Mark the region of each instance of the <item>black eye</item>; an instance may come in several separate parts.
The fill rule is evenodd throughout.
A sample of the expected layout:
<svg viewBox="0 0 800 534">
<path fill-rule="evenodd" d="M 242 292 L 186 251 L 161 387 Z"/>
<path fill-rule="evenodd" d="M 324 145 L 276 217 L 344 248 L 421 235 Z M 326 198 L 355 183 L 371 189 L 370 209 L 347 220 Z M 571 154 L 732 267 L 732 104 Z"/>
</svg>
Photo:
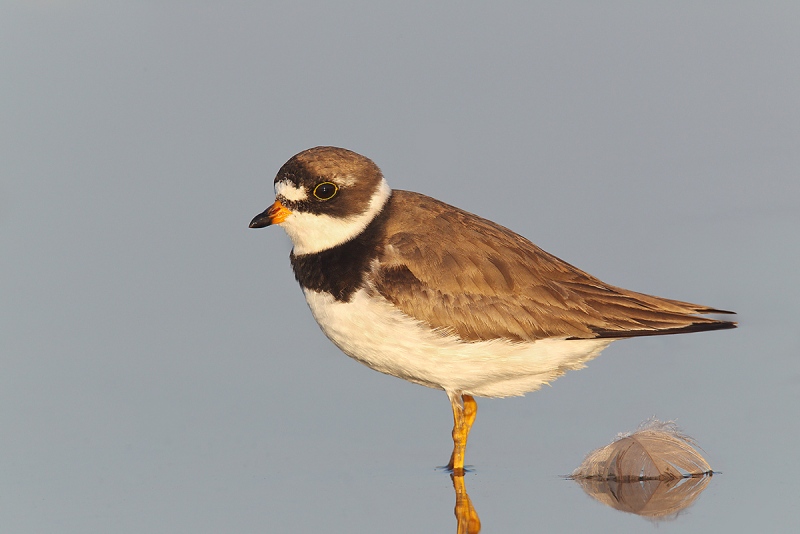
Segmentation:
<svg viewBox="0 0 800 534">
<path fill-rule="evenodd" d="M 332 198 L 338 191 L 338 186 L 331 182 L 322 182 L 315 187 L 313 191 L 313 195 L 318 199 L 323 200 L 328 200 Z"/>
</svg>

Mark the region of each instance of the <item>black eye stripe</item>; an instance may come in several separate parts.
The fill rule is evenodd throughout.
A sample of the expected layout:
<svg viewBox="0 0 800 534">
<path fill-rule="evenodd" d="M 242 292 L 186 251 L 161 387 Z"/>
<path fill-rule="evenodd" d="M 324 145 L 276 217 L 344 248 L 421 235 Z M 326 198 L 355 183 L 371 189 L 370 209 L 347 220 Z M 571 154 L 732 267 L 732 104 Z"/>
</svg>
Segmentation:
<svg viewBox="0 0 800 534">
<path fill-rule="evenodd" d="M 328 200 L 335 196 L 338 191 L 338 186 L 331 182 L 323 182 L 315 186 L 313 193 L 314 197 L 320 200 Z"/>
</svg>

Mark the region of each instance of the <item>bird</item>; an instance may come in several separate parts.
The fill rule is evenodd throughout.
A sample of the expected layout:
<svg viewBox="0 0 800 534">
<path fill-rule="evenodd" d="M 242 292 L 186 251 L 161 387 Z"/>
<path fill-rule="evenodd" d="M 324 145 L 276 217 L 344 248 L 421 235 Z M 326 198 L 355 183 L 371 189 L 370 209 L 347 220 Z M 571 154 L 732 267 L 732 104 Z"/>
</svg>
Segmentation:
<svg viewBox="0 0 800 534">
<path fill-rule="evenodd" d="M 275 203 L 250 221 L 250 229 L 281 225 L 293 244 L 289 260 L 312 314 L 322 331 L 343 353 L 374 370 L 432 388 L 445 390 L 453 411 L 453 449 L 446 469 L 463 477 L 466 443 L 477 413 L 476 397 L 494 398 L 523 395 L 549 383 L 569 370 L 580 369 L 615 340 L 643 336 L 685 333 L 735 328 L 736 322 L 702 316 L 735 312 L 643 294 L 607 284 L 536 246 L 526 238 L 494 222 L 422 194 L 390 188 L 379 167 L 371 159 L 344 148 L 321 146 L 298 152 L 281 167 L 274 180 Z"/>
</svg>

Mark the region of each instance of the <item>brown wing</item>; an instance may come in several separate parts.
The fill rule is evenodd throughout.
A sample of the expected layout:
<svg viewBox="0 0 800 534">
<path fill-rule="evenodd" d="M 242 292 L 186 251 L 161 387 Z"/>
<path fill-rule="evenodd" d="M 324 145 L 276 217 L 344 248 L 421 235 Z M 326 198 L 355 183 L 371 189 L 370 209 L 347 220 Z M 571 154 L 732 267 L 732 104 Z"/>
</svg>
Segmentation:
<svg viewBox="0 0 800 534">
<path fill-rule="evenodd" d="M 703 306 L 636 293 L 609 285 L 547 253 L 524 238 L 501 226 L 423 195 L 395 190 L 386 209 L 390 210 L 385 251 L 372 275 L 375 290 L 404 312 L 433 326 L 471 341 L 505 338 L 527 341 L 553 337 L 575 338 L 626 337 L 700 331 L 735 327 L 735 323 L 698 317 L 696 313 L 732 313 Z"/>
</svg>

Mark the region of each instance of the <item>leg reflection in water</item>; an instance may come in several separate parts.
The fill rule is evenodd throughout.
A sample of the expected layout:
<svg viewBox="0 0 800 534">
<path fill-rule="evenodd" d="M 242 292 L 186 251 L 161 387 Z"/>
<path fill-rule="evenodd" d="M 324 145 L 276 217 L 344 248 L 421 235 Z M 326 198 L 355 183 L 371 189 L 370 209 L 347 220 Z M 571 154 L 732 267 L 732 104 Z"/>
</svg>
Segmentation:
<svg viewBox="0 0 800 534">
<path fill-rule="evenodd" d="M 454 513 L 457 520 L 457 534 L 478 534 L 481 529 L 481 523 L 478 515 L 467 493 L 463 475 L 456 475 L 455 473 L 451 475 L 456 498 Z"/>
</svg>

